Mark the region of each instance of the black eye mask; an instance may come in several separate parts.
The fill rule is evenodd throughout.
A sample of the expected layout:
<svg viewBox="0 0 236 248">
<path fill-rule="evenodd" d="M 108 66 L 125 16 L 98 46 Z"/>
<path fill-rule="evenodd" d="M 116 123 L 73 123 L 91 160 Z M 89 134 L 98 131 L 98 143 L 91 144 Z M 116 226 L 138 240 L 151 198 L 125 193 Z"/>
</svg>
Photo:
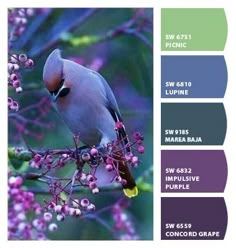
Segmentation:
<svg viewBox="0 0 236 248">
<path fill-rule="evenodd" d="M 69 88 L 64 88 L 60 91 L 60 88 L 61 89 L 64 83 L 65 79 L 63 78 L 60 82 L 60 84 L 58 88 L 53 91 L 50 91 L 51 96 L 52 94 L 57 95 L 59 91 L 61 92 L 59 93 L 59 97 L 63 97 L 67 95 L 69 95 L 67 94 L 71 91 L 70 90 Z"/>
<path fill-rule="evenodd" d="M 64 96 L 68 95 L 69 91 L 70 93 L 70 88 L 64 88 L 60 91 L 59 96 L 60 97 L 66 97 Z"/>
</svg>

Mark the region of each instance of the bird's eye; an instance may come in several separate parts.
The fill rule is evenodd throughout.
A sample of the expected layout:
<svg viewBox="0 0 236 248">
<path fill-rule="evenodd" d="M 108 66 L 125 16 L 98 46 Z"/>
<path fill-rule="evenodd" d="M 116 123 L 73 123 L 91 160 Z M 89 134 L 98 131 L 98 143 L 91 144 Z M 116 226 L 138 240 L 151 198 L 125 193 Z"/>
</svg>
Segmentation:
<svg viewBox="0 0 236 248">
<path fill-rule="evenodd" d="M 64 96 L 68 95 L 69 91 L 70 93 L 70 88 L 64 88 L 60 91 L 59 96 L 60 97 L 66 97 Z"/>
</svg>

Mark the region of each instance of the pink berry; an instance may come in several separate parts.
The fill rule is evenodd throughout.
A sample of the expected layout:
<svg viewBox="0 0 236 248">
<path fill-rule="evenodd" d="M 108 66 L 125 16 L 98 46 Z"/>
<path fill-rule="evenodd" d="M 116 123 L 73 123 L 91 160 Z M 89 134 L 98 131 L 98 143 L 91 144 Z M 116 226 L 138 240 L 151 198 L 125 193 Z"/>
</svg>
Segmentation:
<svg viewBox="0 0 236 248">
<path fill-rule="evenodd" d="M 127 162 L 131 161 L 133 157 L 133 155 L 130 151 L 129 153 L 125 154 L 125 158 Z"/>
<path fill-rule="evenodd" d="M 62 206 L 61 205 L 57 205 L 54 207 L 54 211 L 57 213 L 61 213 L 62 209 Z"/>
<path fill-rule="evenodd" d="M 86 176 L 88 177 L 86 178 L 88 182 L 93 182 L 94 181 L 94 177 L 90 174 Z"/>
<path fill-rule="evenodd" d="M 53 223 L 51 223 L 48 227 L 49 231 L 52 232 L 56 231 L 58 228 L 57 224 Z"/>
<path fill-rule="evenodd" d="M 109 172 L 113 171 L 113 166 L 111 164 L 107 164 L 105 167 L 105 169 Z"/>
<path fill-rule="evenodd" d="M 36 163 L 40 161 L 42 157 L 40 154 L 35 154 L 33 160 L 34 158 L 34 160 Z"/>
<path fill-rule="evenodd" d="M 34 65 L 34 61 L 31 59 L 27 59 L 25 62 L 25 66 L 28 67 L 33 67 Z"/>
<path fill-rule="evenodd" d="M 94 182 L 90 182 L 89 184 L 89 188 L 93 189 L 97 187 L 96 183 Z"/>
<path fill-rule="evenodd" d="M 134 156 L 132 158 L 132 162 L 133 164 L 137 164 L 139 160 L 138 157 Z"/>
<path fill-rule="evenodd" d="M 133 135 L 133 137 L 135 140 L 139 140 L 141 136 L 139 132 L 135 132 Z"/>
<path fill-rule="evenodd" d="M 20 54 L 18 57 L 19 61 L 21 62 L 25 62 L 27 59 L 27 55 L 25 54 Z"/>
<path fill-rule="evenodd" d="M 145 150 L 144 146 L 140 146 L 142 145 L 138 146 L 137 151 L 142 154 L 142 152 L 143 154 Z"/>
<path fill-rule="evenodd" d="M 12 84 L 14 88 L 18 88 L 20 85 L 20 81 L 18 80 L 16 80 L 12 82 Z"/>
<path fill-rule="evenodd" d="M 16 89 L 16 93 L 19 93 L 23 91 L 22 87 L 17 87 Z"/>
<path fill-rule="evenodd" d="M 52 219 L 52 214 L 48 212 L 45 212 L 43 216 L 43 217 L 46 222 L 50 222 Z"/>
<path fill-rule="evenodd" d="M 124 127 L 123 123 L 120 121 L 119 121 L 115 123 L 115 127 L 118 129 L 120 129 Z"/>
<path fill-rule="evenodd" d="M 16 181 L 15 182 L 18 187 L 22 185 L 23 183 L 23 178 L 19 176 L 18 175 L 15 179 Z"/>
<path fill-rule="evenodd" d="M 19 110 L 19 106 L 18 102 L 14 101 L 13 101 L 11 105 L 10 107 L 9 105 L 10 109 L 17 111 Z"/>
<path fill-rule="evenodd" d="M 84 162 L 87 162 L 91 159 L 90 154 L 86 152 L 87 153 L 83 153 L 81 157 Z"/>
<path fill-rule="evenodd" d="M 121 184 L 124 186 L 127 184 L 127 180 L 123 179 L 122 178 Z"/>
<path fill-rule="evenodd" d="M 81 215 L 81 210 L 79 209 L 75 209 L 74 213 L 74 217 L 75 216 L 77 217 Z"/>
<path fill-rule="evenodd" d="M 14 73 L 10 75 L 10 79 L 13 81 L 17 80 L 18 78 L 17 74 Z"/>
<path fill-rule="evenodd" d="M 113 159 L 109 157 L 107 158 L 106 159 L 106 164 L 112 164 L 113 160 Z"/>
<path fill-rule="evenodd" d="M 13 99 L 10 97 L 8 97 L 8 106 L 11 106 L 13 102 Z"/>
<path fill-rule="evenodd" d="M 87 210 L 90 211 L 94 211 L 96 208 L 94 204 L 90 203 L 87 207 Z"/>
<path fill-rule="evenodd" d="M 49 203 L 47 208 L 50 210 L 55 208 L 56 205 L 55 202 L 51 202 Z"/>
<path fill-rule="evenodd" d="M 96 148 L 92 148 L 90 151 L 90 153 L 93 157 L 94 156 L 98 155 L 98 150 Z"/>
<path fill-rule="evenodd" d="M 88 199 L 87 198 L 83 198 L 82 200 L 81 198 L 80 205 L 83 207 L 87 207 L 90 203 Z"/>
<path fill-rule="evenodd" d="M 92 193 L 95 194 L 99 193 L 99 188 L 96 187 L 92 189 Z"/>
<path fill-rule="evenodd" d="M 56 218 L 57 218 L 58 221 L 64 221 L 65 217 L 65 215 L 63 214 L 57 214 Z"/>
</svg>

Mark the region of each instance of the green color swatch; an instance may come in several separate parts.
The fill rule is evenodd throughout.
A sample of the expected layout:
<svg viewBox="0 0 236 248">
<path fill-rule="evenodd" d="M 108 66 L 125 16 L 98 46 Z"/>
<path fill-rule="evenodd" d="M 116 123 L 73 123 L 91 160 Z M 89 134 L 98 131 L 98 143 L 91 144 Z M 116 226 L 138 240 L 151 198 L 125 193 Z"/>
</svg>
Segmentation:
<svg viewBox="0 0 236 248">
<path fill-rule="evenodd" d="M 225 13 L 223 8 L 165 8 L 161 10 L 161 50 L 164 51 L 223 51 L 224 49 L 227 37 L 227 22 Z"/>
</svg>

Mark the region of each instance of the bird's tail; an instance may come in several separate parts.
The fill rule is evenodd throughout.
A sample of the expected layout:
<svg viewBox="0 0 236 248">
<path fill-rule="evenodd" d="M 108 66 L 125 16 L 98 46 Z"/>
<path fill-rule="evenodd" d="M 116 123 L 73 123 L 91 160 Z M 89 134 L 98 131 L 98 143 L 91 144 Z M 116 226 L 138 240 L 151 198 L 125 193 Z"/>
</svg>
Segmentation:
<svg viewBox="0 0 236 248">
<path fill-rule="evenodd" d="M 132 175 L 128 166 L 127 162 L 123 161 L 122 159 L 118 159 L 119 163 L 118 164 L 118 168 L 120 176 L 126 182 L 123 186 L 123 190 L 125 195 L 130 198 L 138 195 L 138 189 L 134 179 Z M 121 154 L 117 153 L 115 155 L 116 158 L 121 158 Z"/>
</svg>

